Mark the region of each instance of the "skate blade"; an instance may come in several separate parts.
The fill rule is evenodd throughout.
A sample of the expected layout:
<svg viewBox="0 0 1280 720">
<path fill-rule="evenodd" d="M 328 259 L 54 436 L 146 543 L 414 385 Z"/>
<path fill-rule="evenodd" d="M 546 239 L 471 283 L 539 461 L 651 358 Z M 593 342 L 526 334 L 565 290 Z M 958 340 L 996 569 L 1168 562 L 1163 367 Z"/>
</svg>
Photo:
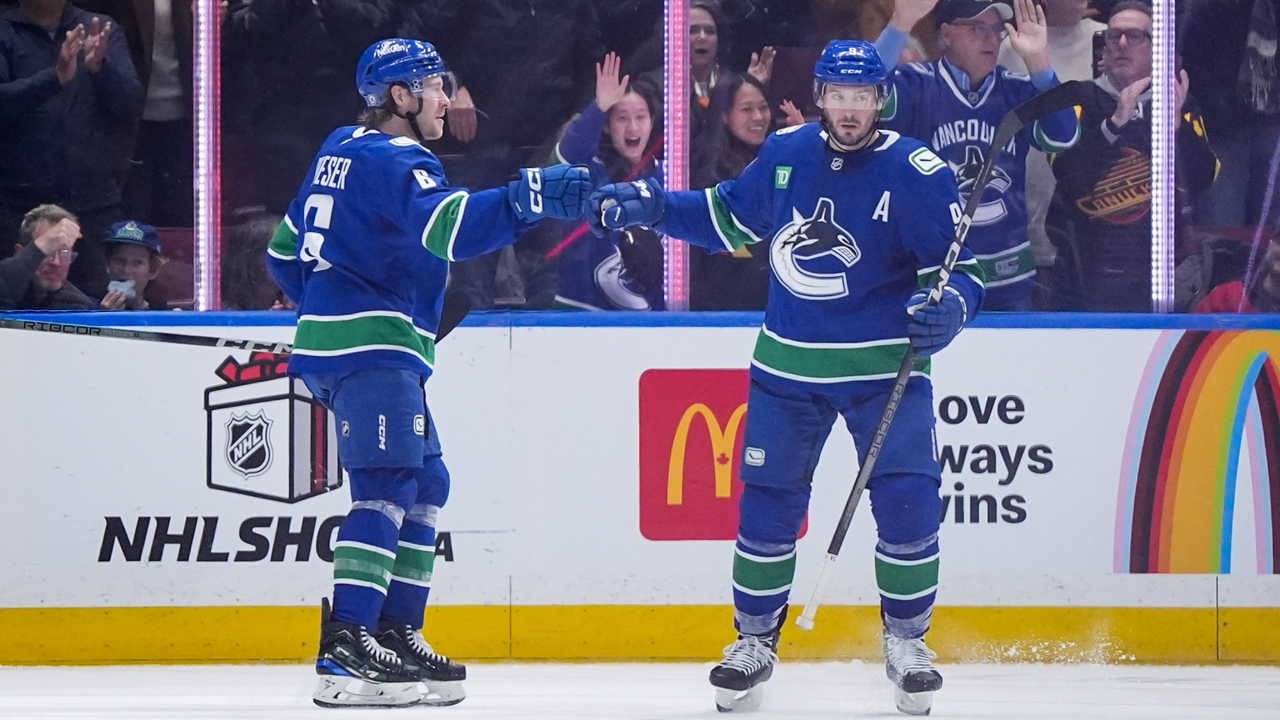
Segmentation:
<svg viewBox="0 0 1280 720">
<path fill-rule="evenodd" d="M 931 709 L 933 692 L 908 693 L 895 686 L 895 702 L 898 710 L 904 714 L 916 716 L 929 716 Z"/>
<path fill-rule="evenodd" d="M 742 691 L 737 691 L 730 689 L 716 688 L 716 702 L 717 710 L 722 713 L 735 712 L 751 712 L 760 708 L 763 698 L 763 690 L 759 685 Z"/>
<path fill-rule="evenodd" d="M 351 677 L 326 675 L 320 677 L 313 695 L 313 702 L 320 707 L 333 708 L 358 707 L 409 707 L 419 703 L 423 696 L 421 683 L 375 683 Z"/>
<path fill-rule="evenodd" d="M 455 705 L 463 701 L 467 695 L 460 681 L 441 682 L 423 681 L 425 688 L 422 698 L 417 704 L 427 706 L 435 706 L 439 707 Z"/>
</svg>

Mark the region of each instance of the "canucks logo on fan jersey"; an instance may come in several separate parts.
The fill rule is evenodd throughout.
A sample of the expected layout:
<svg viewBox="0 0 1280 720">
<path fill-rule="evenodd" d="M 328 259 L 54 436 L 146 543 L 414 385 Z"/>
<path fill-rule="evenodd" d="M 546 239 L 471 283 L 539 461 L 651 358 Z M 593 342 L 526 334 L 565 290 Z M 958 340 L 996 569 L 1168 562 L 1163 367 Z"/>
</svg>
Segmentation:
<svg viewBox="0 0 1280 720">
<path fill-rule="evenodd" d="M 770 246 L 770 258 L 773 271 L 780 283 L 796 296 L 813 300 L 830 300 L 844 297 L 849 294 L 847 270 L 859 261 L 861 253 L 853 236 L 834 221 L 834 204 L 830 199 L 823 197 L 818 199 L 817 207 L 811 217 L 803 217 L 797 209 L 792 209 L 793 220 L 778 232 Z"/>
<path fill-rule="evenodd" d="M 973 215 L 972 224 L 979 226 L 993 224 L 1005 218 L 1009 213 L 1003 197 L 1012 184 L 1012 180 L 1007 172 L 997 165 L 992 168 L 992 174 L 984 195 L 994 192 L 998 196 L 993 200 L 982 202 Z M 977 180 L 985 163 L 985 156 L 982 148 L 975 145 L 969 145 L 964 148 L 965 152 L 964 161 L 960 164 L 948 162 L 956 176 L 962 201 L 967 202 L 972 189 Z"/>
</svg>

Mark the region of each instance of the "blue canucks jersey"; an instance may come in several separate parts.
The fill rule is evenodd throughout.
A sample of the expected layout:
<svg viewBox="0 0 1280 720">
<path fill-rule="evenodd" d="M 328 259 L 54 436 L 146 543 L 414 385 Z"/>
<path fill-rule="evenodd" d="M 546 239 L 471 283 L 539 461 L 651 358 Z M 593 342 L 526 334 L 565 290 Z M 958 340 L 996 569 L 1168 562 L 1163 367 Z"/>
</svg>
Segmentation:
<svg viewBox="0 0 1280 720">
<path fill-rule="evenodd" d="M 429 376 L 434 361 L 434 346 L 448 273 L 448 261 L 474 257 L 514 243 L 518 232 L 526 228 L 509 205 L 507 187 L 472 193 L 449 186 L 437 156 L 412 139 L 360 127 L 340 127 L 324 143 L 268 249 L 268 267 L 283 291 L 297 307 L 298 322 L 289 374 L 346 372 L 377 367 L 405 368 Z"/>
<path fill-rule="evenodd" d="M 892 74 L 890 95 L 881 116 L 882 126 L 925 143 L 955 172 L 962 204 L 968 201 L 969 193 L 989 153 L 997 127 L 1011 109 L 1058 83 L 1050 71 L 1040 82 L 1044 87 L 1037 89 L 1030 78 L 999 67 L 974 91 L 964 90 L 970 85 L 964 74 L 944 59 L 926 64 L 899 65 Z M 1032 144 L 1047 153 L 1057 153 L 1072 146 L 1080 135 L 1074 112 L 1069 109 L 1041 119 L 1017 133 L 1001 155 L 977 209 L 966 241 L 983 267 L 989 291 L 988 305 L 996 309 L 1008 309 L 1004 300 L 1028 299 L 1036 267 L 1028 239 L 1025 185 L 1026 156 Z"/>
<path fill-rule="evenodd" d="M 806 383 L 828 384 L 892 379 L 908 348 L 906 302 L 917 289 L 934 281 L 951 244 L 960 212 L 954 175 L 944 162 L 919 142 L 884 130 L 870 146 L 847 154 L 832 150 L 819 123 L 780 130 L 767 139 L 756 159 L 736 178 L 703 191 L 668 192 L 664 219 L 657 225 L 660 231 L 706 248 L 729 252 L 770 237 L 771 282 L 764 324 L 755 347 L 751 372 Z M 979 308 L 984 293 L 981 270 L 969 249 L 962 249 L 951 282 L 972 309 Z M 928 358 L 919 360 L 914 375 L 927 375 Z"/>
</svg>

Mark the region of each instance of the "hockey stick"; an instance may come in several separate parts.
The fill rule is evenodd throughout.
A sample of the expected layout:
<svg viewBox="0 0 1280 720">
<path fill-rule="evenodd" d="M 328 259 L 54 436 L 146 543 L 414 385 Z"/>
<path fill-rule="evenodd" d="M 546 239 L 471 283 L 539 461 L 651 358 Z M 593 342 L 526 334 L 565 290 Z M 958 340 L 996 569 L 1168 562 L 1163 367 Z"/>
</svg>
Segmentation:
<svg viewBox="0 0 1280 720">
<path fill-rule="evenodd" d="M 81 336 L 104 337 L 211 347 L 222 347 L 277 354 L 291 354 L 293 349 L 291 344 L 203 336 L 142 330 L 136 330 L 0 317 L 0 329 L 10 329 L 48 332 Z M 435 343 L 443 340 L 469 313 L 471 305 L 468 296 L 455 290 L 446 293 Z"/>
<path fill-rule="evenodd" d="M 1069 80 L 1021 104 L 1005 115 L 996 132 L 987 158 L 970 191 L 969 197 L 936 281 L 930 291 L 926 305 L 931 306 L 939 302 L 962 249 L 975 212 L 993 173 L 993 169 L 1004 148 L 1018 131 L 1036 119 L 1084 103 L 1090 83 Z M 845 505 L 812 590 L 802 613 L 796 620 L 796 626 L 811 631 L 825 588 L 833 574 L 835 561 L 841 549 L 860 499 L 873 472 L 886 436 L 903 396 L 918 353 L 909 346 L 896 375 L 895 383 L 853 487 Z"/>
</svg>

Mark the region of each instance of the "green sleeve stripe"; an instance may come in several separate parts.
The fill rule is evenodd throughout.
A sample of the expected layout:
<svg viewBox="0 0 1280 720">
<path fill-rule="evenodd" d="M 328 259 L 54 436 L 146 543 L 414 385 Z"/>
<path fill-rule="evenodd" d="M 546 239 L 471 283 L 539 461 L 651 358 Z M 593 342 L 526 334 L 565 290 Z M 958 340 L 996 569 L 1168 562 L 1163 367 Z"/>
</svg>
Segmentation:
<svg viewBox="0 0 1280 720">
<path fill-rule="evenodd" d="M 438 204 L 426 226 L 423 235 L 423 246 L 433 254 L 447 260 L 454 261 L 453 251 L 459 227 L 464 214 L 468 193 L 460 191 L 451 195 Z"/>
<path fill-rule="evenodd" d="M 737 251 L 745 245 L 761 242 L 761 238 L 757 236 L 739 222 L 717 191 L 717 186 L 705 190 L 712 222 L 720 238 L 729 252 Z"/>
<path fill-rule="evenodd" d="M 560 150 L 560 144 L 557 142 L 553 150 L 553 158 L 556 164 L 572 164 L 565 160 Z"/>
<path fill-rule="evenodd" d="M 982 264 L 976 258 L 957 262 L 953 269 L 953 274 L 960 273 L 968 276 L 980 286 L 985 287 L 986 273 Z M 918 271 L 918 281 L 921 288 L 929 287 L 936 283 L 940 274 L 940 268 L 935 266 L 931 268 L 925 268 Z"/>
<path fill-rule="evenodd" d="M 268 253 L 279 260 L 291 260 L 296 259 L 297 251 L 297 232 L 291 225 L 286 217 L 277 228 L 269 244 Z"/>
<path fill-rule="evenodd" d="M 1075 123 L 1074 133 L 1071 139 L 1063 143 L 1054 140 L 1048 137 L 1043 131 L 1040 121 L 1036 120 L 1033 131 L 1036 143 L 1040 148 L 1047 153 L 1053 154 L 1069 149 L 1078 141 L 1081 136 L 1081 128 L 1080 123 L 1077 119 Z"/>
</svg>

